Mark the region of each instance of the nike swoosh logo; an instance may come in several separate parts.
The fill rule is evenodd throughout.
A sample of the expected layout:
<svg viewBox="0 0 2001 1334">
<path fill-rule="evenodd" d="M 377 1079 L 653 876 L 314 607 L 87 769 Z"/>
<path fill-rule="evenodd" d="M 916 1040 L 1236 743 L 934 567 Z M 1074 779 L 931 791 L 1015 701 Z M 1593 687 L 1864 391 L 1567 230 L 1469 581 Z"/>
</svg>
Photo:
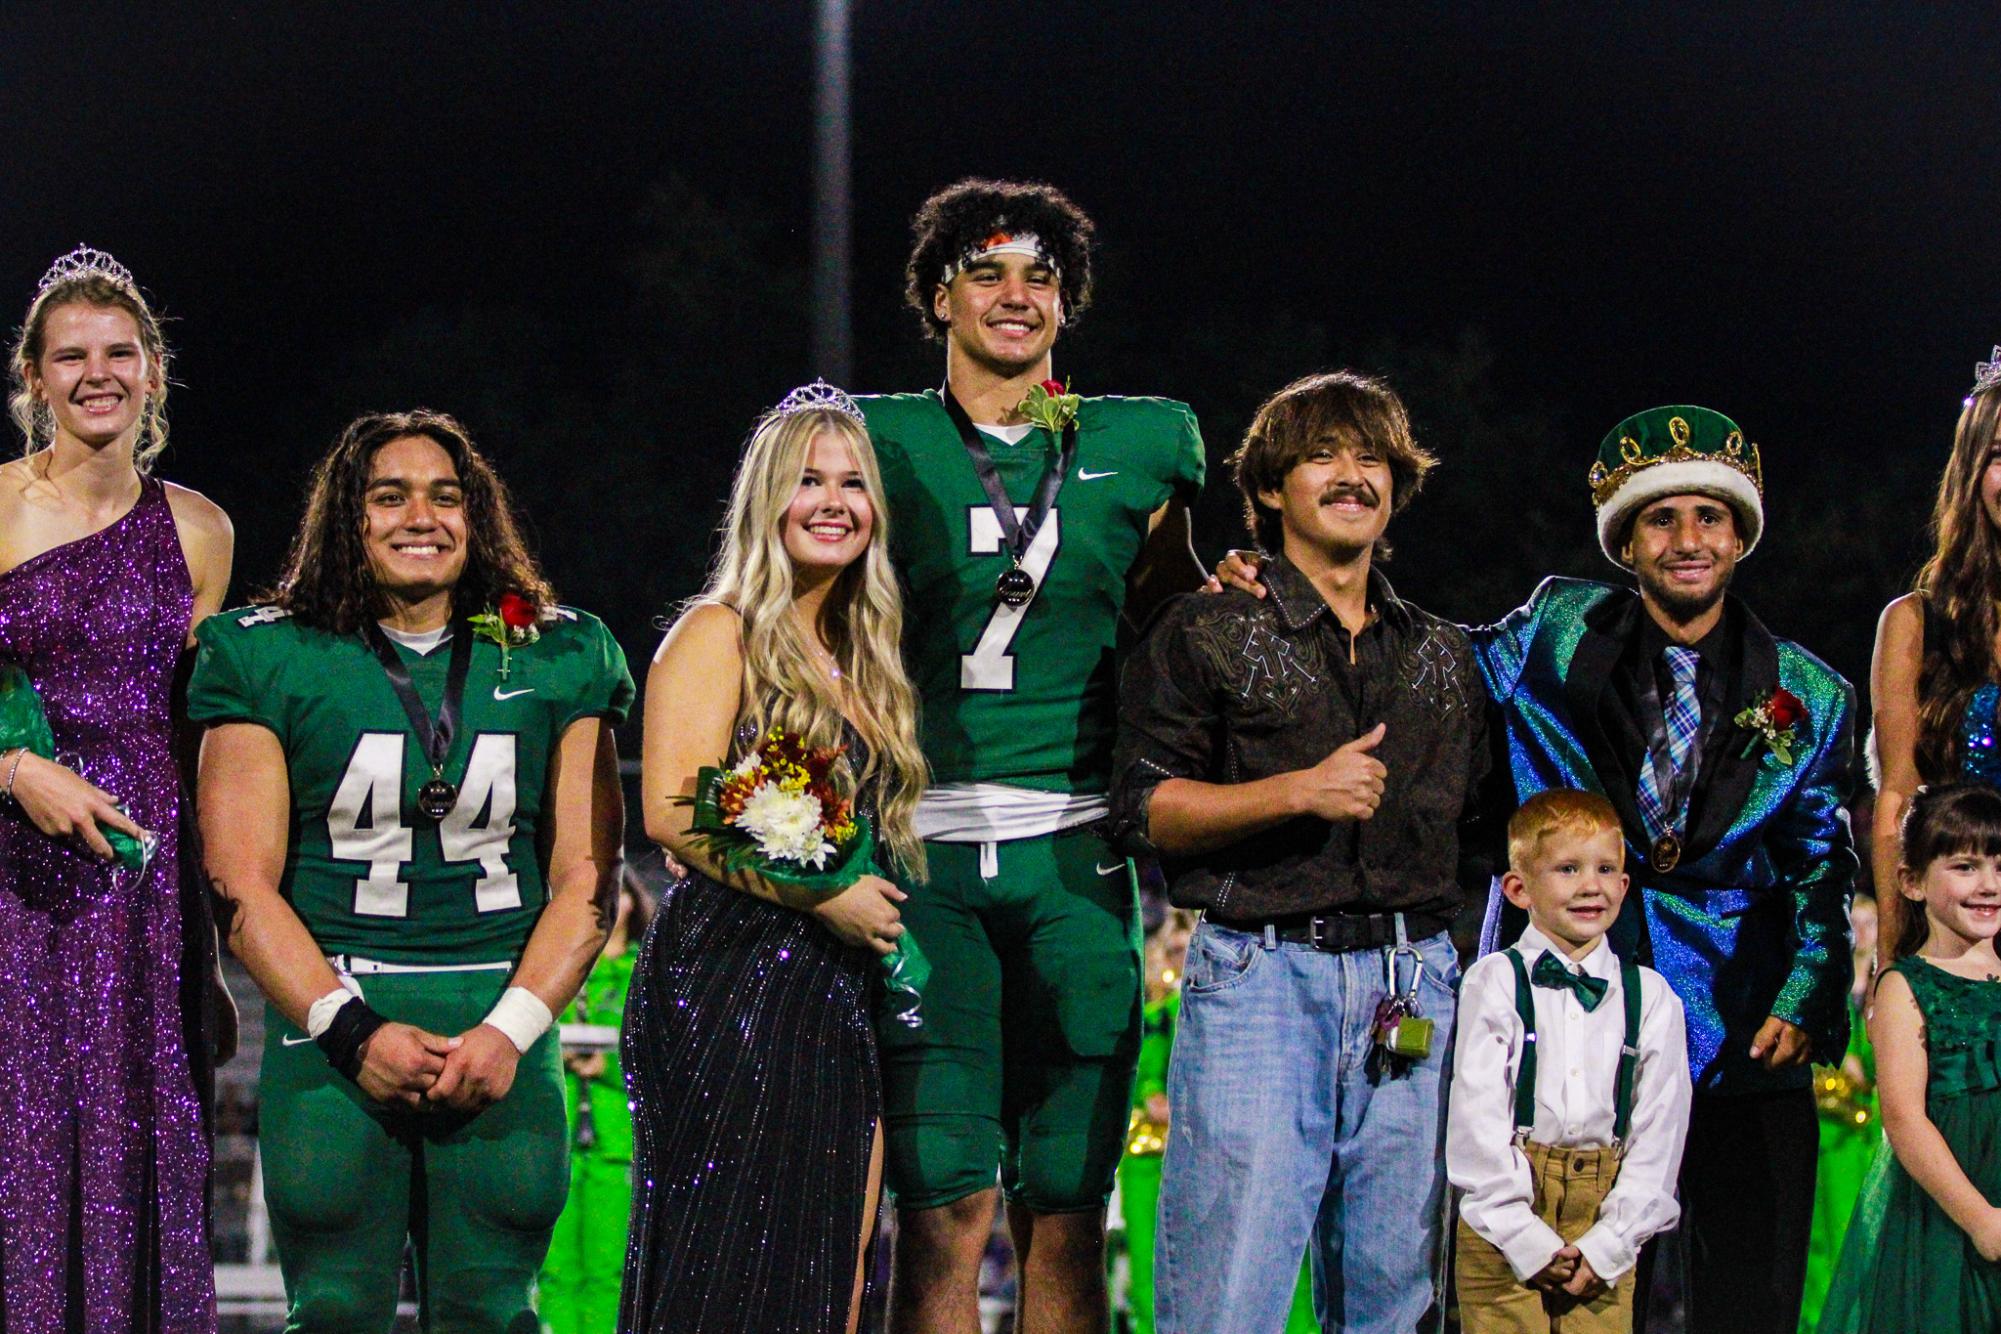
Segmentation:
<svg viewBox="0 0 2001 1334">
<path fill-rule="evenodd" d="M 497 701 L 503 701 L 534 692 L 535 688 L 531 687 L 512 691 L 504 692 L 496 685 L 493 690 L 493 698 Z"/>
<path fill-rule="evenodd" d="M 1126 868 L 1126 863 L 1122 861 L 1109 866 L 1099 865 L 1096 868 L 1098 875 L 1109 875 L 1124 872 Z"/>
<path fill-rule="evenodd" d="M 288 1047 L 304 1045 L 316 1041 L 311 1036 L 304 1036 L 297 1038 L 286 1036 L 281 1036 L 281 1044 Z"/>
<path fill-rule="evenodd" d="M 1077 474 L 1077 480 L 1082 481 L 1095 480 L 1118 475 L 1117 470 L 1094 472 L 1086 470 L 1080 468 Z"/>
</svg>

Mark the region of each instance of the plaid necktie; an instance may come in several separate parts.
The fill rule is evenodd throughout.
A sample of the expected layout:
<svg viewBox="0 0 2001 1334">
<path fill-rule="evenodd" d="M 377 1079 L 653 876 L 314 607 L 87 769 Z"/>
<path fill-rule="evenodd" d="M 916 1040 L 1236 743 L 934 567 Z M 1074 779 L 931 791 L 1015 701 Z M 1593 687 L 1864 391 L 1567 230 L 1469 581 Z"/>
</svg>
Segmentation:
<svg viewBox="0 0 2001 1334">
<path fill-rule="evenodd" d="M 1673 680 L 1673 692 L 1663 706 L 1668 757 L 1673 774 L 1679 777 L 1689 762 L 1692 746 L 1701 726 L 1701 713 L 1696 687 L 1698 655 L 1694 650 L 1671 645 L 1663 651 Z M 1667 810 L 1665 794 L 1661 790 L 1651 753 L 1643 760 L 1638 787 L 1638 806 L 1650 833 L 1656 837 L 1677 832 L 1685 810 Z"/>
</svg>

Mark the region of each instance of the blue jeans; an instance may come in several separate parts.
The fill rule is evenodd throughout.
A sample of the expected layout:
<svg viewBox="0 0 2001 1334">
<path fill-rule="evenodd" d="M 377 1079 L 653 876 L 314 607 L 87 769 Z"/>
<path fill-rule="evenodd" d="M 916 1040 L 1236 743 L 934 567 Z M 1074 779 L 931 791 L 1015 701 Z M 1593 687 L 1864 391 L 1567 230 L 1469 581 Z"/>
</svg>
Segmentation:
<svg viewBox="0 0 2001 1334">
<path fill-rule="evenodd" d="M 1444 932 L 1415 943 L 1421 958 L 1417 1011 L 1435 1023 L 1429 1056 L 1392 1078 L 1371 1062 L 1372 1020 L 1388 989 L 1388 949 L 1331 954 L 1203 922 L 1191 943 L 1168 1085 L 1171 1125 L 1163 1170 L 1156 1261 L 1158 1327 L 1162 1334 L 1274 1334 L 1284 1326 L 1299 1258 L 1311 1243 L 1316 1310 L 1326 1334 L 1411 1334 L 1436 1296 L 1442 1227 L 1444 1098 L 1459 971 L 1455 950 Z M 1399 989 L 1409 990 L 1412 962 L 1399 959 Z"/>
</svg>

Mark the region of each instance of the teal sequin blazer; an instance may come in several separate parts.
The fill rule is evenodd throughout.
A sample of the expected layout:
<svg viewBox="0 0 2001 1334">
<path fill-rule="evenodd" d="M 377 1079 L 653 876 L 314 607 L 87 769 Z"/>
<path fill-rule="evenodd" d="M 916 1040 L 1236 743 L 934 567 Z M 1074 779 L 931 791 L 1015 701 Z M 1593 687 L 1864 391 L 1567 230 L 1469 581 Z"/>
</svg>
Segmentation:
<svg viewBox="0 0 2001 1334">
<path fill-rule="evenodd" d="M 1855 694 L 1849 682 L 1813 655 L 1771 633 L 1734 598 L 1731 622 L 1741 629 L 1739 681 L 1718 725 L 1730 731 L 1699 772 L 1680 861 L 1669 872 L 1653 869 L 1634 791 L 1607 791 L 1598 775 L 1636 771 L 1635 763 L 1620 764 L 1600 723 L 1600 701 L 1645 613 L 1636 591 L 1588 581 L 1551 577 L 1503 621 L 1471 632 L 1476 657 L 1496 706 L 1516 800 L 1556 786 L 1602 792 L 1621 813 L 1632 889 L 1611 937 L 1615 948 L 1663 973 L 1685 1006 L 1692 1077 L 1698 1092 L 1749 1093 L 1806 1086 L 1811 1078 L 1807 1066 L 1769 1072 L 1747 1055 L 1756 1031 L 1769 1014 L 1796 1024 L 1810 1034 L 1815 1060 L 1837 1061 L 1847 1046 L 1852 968 L 1847 914 L 1857 863 L 1846 806 L 1852 792 Z M 1807 706 L 1788 765 L 1759 741 L 1748 758 L 1741 754 L 1755 736 L 1732 722 L 1741 709 L 1769 698 L 1781 685 Z M 1507 945 L 1518 930 L 1496 886 L 1491 893 L 1482 953 Z"/>
</svg>

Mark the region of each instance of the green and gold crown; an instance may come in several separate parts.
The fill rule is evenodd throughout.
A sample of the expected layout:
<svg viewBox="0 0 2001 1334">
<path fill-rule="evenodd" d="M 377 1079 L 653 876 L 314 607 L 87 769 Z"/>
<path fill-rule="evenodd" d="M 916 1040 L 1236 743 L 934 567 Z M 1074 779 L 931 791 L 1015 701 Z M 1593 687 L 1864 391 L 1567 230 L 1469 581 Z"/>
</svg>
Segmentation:
<svg viewBox="0 0 2001 1334">
<path fill-rule="evenodd" d="M 1606 435 L 1589 474 L 1602 550 L 1616 563 L 1624 564 L 1620 557 L 1631 516 L 1647 504 L 1671 495 L 1702 494 L 1726 501 L 1736 514 L 1745 555 L 1755 546 L 1763 529 L 1762 469 L 1758 446 L 1747 441 L 1741 429 L 1724 414 L 1694 405 L 1673 405 L 1647 410 L 1627 418 Z"/>
</svg>

